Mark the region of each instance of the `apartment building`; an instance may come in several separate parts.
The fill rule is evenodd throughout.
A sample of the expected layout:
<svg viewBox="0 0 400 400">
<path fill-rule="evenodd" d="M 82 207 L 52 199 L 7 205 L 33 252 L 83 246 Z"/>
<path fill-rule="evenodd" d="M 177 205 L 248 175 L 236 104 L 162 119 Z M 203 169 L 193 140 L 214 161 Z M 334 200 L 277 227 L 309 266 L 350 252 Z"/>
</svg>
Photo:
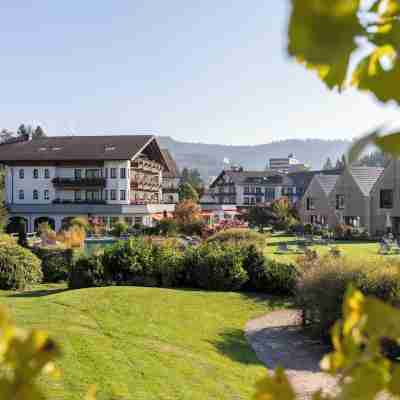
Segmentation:
<svg viewBox="0 0 400 400">
<path fill-rule="evenodd" d="M 174 210 L 174 205 L 163 204 L 162 179 L 164 173 L 171 173 L 168 163 L 154 136 L 146 135 L 132 135 L 128 136 L 97 136 L 51 137 L 0 145 L 0 160 L 6 167 L 5 200 L 11 219 L 20 218 L 24 221 L 27 231 L 35 231 L 39 223 L 46 221 L 58 231 L 66 219 L 79 216 L 101 218 L 108 226 L 119 220 L 125 220 L 129 225 L 136 224 L 152 225 L 153 215 Z"/>
<path fill-rule="evenodd" d="M 244 207 L 264 203 L 270 203 L 284 196 L 288 197 L 291 199 L 295 198 L 296 192 L 291 179 L 285 174 L 270 170 L 264 171 L 246 171 L 241 168 L 235 168 L 230 170 L 225 170 L 214 180 L 209 189 L 208 195 L 218 204 L 230 204 Z"/>
<path fill-rule="evenodd" d="M 293 154 L 289 154 L 288 157 L 278 158 L 271 158 L 269 161 L 269 168 L 268 169 L 279 172 L 284 173 L 298 172 L 303 171 L 308 169 L 307 165 L 297 160 Z"/>
</svg>

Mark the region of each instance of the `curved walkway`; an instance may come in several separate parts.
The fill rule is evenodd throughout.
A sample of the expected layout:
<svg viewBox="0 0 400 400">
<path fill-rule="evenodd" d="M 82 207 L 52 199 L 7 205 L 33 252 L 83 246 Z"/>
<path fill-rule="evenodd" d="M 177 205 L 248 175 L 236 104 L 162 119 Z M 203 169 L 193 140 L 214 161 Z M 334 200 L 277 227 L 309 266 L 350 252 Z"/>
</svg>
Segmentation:
<svg viewBox="0 0 400 400">
<path fill-rule="evenodd" d="M 279 366 L 284 367 L 290 380 L 301 399 L 306 399 L 310 398 L 309 394 L 323 388 L 323 392 L 330 392 L 335 386 L 335 380 L 330 376 L 320 371 L 319 362 L 323 355 L 328 351 L 327 347 L 307 337 L 301 332 L 299 311 L 293 310 L 280 310 L 268 314 L 262 317 L 250 321 L 246 324 L 245 331 L 247 339 L 256 353 L 258 358 L 266 365 L 268 369 L 274 369 Z"/>
</svg>

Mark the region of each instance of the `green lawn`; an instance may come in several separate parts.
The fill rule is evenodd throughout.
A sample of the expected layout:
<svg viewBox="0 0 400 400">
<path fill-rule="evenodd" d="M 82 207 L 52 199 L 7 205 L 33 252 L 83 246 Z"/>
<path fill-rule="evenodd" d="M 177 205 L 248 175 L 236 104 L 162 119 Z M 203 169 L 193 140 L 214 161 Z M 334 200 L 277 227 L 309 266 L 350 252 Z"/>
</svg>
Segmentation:
<svg viewBox="0 0 400 400">
<path fill-rule="evenodd" d="M 333 245 L 339 247 L 344 255 L 352 258 L 363 259 L 374 259 L 379 260 L 383 258 L 400 257 L 400 255 L 389 255 L 385 256 L 379 255 L 379 244 L 376 242 L 335 242 Z M 282 254 L 278 253 L 278 243 L 286 242 L 294 251 L 295 249 L 295 237 L 285 236 L 273 236 L 267 240 L 268 243 L 265 250 L 265 254 L 270 257 L 278 259 L 276 260 L 294 262 L 299 255 L 294 252 L 290 254 Z M 331 246 L 325 246 L 317 245 L 310 248 L 317 250 L 320 255 L 326 254 Z"/>
<path fill-rule="evenodd" d="M 243 334 L 243 328 L 246 321 L 267 312 L 274 306 L 281 307 L 286 305 L 283 301 L 262 299 L 245 294 L 133 287 L 114 287 L 67 291 L 63 285 L 42 286 L 35 291 L 27 293 L 0 292 L 1 300 L 8 305 L 19 326 L 26 328 L 43 328 L 49 331 L 62 346 L 63 356 L 59 362 L 63 375 L 60 381 L 44 381 L 51 399 L 81 399 L 89 384 L 97 384 L 100 399 L 108 398 L 115 391 L 130 394 L 120 398 L 140 400 L 161 399 L 250 399 L 256 381 L 266 372 L 248 345 Z"/>
</svg>

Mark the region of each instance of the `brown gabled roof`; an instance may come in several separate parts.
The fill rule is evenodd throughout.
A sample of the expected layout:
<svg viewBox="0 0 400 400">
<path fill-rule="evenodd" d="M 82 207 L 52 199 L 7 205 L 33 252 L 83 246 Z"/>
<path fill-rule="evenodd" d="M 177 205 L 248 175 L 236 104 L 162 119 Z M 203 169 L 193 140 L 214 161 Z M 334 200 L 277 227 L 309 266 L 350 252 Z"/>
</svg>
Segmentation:
<svg viewBox="0 0 400 400">
<path fill-rule="evenodd" d="M 28 141 L 6 144 L 0 146 L 0 162 L 23 161 L 63 161 L 86 160 L 131 160 L 137 155 L 146 147 L 153 142 L 157 143 L 153 135 L 122 135 L 120 136 L 61 136 L 41 138 Z"/>
<path fill-rule="evenodd" d="M 163 175 L 164 176 L 168 178 L 176 178 L 180 176 L 179 170 L 175 160 L 172 156 L 168 149 L 161 149 L 164 158 L 168 167 L 168 171 L 164 172 Z"/>
</svg>

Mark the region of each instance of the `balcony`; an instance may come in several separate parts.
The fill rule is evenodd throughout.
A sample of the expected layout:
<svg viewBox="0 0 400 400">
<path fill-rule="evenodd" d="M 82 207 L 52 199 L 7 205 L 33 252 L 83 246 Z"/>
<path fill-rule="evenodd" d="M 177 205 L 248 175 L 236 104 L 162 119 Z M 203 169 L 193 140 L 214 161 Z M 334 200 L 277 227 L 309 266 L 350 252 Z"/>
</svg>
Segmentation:
<svg viewBox="0 0 400 400">
<path fill-rule="evenodd" d="M 52 180 L 52 182 L 55 187 L 70 188 L 72 189 L 84 187 L 106 187 L 106 178 L 65 178 L 57 177 Z"/>
<path fill-rule="evenodd" d="M 86 204 L 93 205 L 103 205 L 107 204 L 105 200 L 72 200 L 60 199 L 56 199 L 51 202 L 54 204 L 79 204 L 88 205 Z"/>
</svg>

